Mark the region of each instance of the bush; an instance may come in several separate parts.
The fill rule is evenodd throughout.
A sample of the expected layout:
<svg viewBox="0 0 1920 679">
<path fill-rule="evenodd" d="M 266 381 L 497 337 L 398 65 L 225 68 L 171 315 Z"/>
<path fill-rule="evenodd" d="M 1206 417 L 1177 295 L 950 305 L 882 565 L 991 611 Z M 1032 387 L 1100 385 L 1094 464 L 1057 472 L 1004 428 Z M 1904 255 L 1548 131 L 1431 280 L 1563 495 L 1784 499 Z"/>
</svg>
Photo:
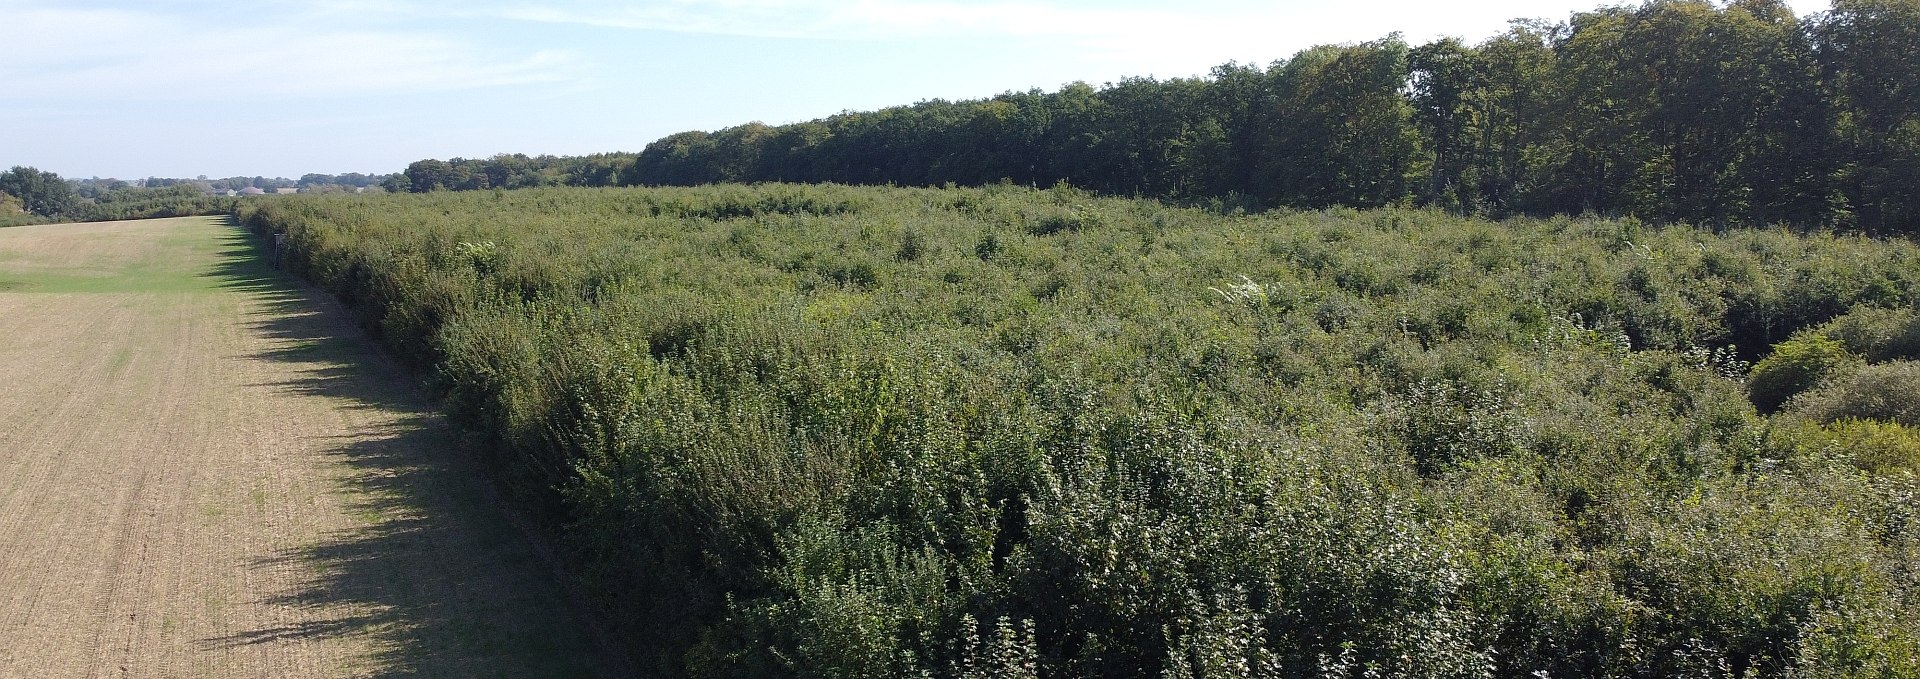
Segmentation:
<svg viewBox="0 0 1920 679">
<path fill-rule="evenodd" d="M 1866 366 L 1850 377 L 1804 396 L 1793 404 L 1794 411 L 1820 422 L 1832 422 L 1852 418 L 1865 418 L 1893 422 L 1910 426 L 1920 426 L 1920 361 L 1897 361 L 1888 363 Z"/>
<path fill-rule="evenodd" d="M 1769 356 L 1754 365 L 1748 377 L 1748 394 L 1755 407 L 1766 413 L 1776 412 L 1793 397 L 1857 367 L 1860 361 L 1839 342 L 1817 335 L 1810 335 L 1779 343 Z"/>
<path fill-rule="evenodd" d="M 1904 475 L 1910 430 L 1883 422 L 1770 426 L 1745 403 L 1740 360 L 1780 344 L 1752 373 L 1754 401 L 1818 409 L 1875 414 L 1915 401 L 1909 363 L 1857 368 L 1850 346 L 1883 348 L 1897 319 L 1862 309 L 1911 308 L 1919 294 L 1899 282 L 1920 260 L 1913 244 L 1763 231 L 1705 232 L 1591 219 L 1490 223 L 1433 212 L 1339 210 L 1228 216 L 1060 189 L 904 189 L 772 185 L 640 190 L 558 190 L 274 198 L 238 206 L 247 225 L 289 235 L 288 265 L 338 296 L 410 366 L 431 373 L 455 419 L 493 443 L 517 489 L 547 515 L 633 654 L 665 676 L 1433 677 L 1846 675 L 1858 669 L 1912 667 L 1920 631 L 1920 520 Z"/>
<path fill-rule="evenodd" d="M 1818 333 L 1841 343 L 1852 353 L 1874 363 L 1904 359 L 1920 359 L 1920 316 L 1911 309 L 1894 309 L 1870 306 L 1857 306 L 1848 313 L 1829 322 L 1819 328 Z"/>
<path fill-rule="evenodd" d="M 1807 426 L 1804 431 L 1797 432 L 1802 450 L 1806 454 L 1839 457 L 1866 471 L 1881 474 L 1903 471 L 1920 473 L 1920 432 L 1899 423 L 1866 419 L 1843 419 L 1826 424 Z"/>
</svg>

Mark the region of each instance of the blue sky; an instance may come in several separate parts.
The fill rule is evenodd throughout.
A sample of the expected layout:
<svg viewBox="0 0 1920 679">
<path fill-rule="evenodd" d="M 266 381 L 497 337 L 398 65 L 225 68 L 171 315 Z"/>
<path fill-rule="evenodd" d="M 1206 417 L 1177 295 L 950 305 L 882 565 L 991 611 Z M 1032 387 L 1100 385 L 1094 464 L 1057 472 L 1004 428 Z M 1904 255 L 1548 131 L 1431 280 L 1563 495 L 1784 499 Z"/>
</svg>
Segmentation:
<svg viewBox="0 0 1920 679">
<path fill-rule="evenodd" d="M 963 99 L 1082 81 L 1098 84 L 1130 76 L 1191 77 L 1227 61 L 1266 64 L 1314 44 L 1371 40 L 1397 30 L 1415 44 L 1446 34 L 1474 41 L 1500 31 L 1513 18 L 1558 18 L 1605 3 L 1600 0 L 1445 2 L 1410 0 L 1190 0 L 1183 2 L 1060 0 L 376 0 L 269 0 L 252 2 L 0 0 L 0 166 L 31 165 L 70 177 L 223 176 L 395 171 L 420 158 L 479 157 L 510 152 L 568 154 L 640 149 L 656 138 L 682 130 L 719 128 L 755 120 L 777 124 L 936 98 Z M 1801 15 L 1826 8 L 1826 2 L 1790 2 Z"/>
</svg>

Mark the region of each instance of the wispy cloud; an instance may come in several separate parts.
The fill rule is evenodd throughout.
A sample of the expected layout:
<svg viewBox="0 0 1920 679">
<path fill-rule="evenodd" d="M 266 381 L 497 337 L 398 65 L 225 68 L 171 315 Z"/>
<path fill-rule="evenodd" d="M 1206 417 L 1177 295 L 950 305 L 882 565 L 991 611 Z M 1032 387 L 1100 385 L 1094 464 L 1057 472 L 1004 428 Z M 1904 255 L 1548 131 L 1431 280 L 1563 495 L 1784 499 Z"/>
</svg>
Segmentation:
<svg viewBox="0 0 1920 679">
<path fill-rule="evenodd" d="M 1565 12 L 1605 4 L 1608 0 L 1485 0 L 1470 7 L 1428 0 L 1192 0 L 1179 3 L 1160 0 L 406 0 L 415 6 L 518 21 L 688 33 L 831 40 L 1022 39 L 1094 55 L 1133 68 L 1231 56 L 1272 59 L 1315 44 L 1372 40 L 1397 31 L 1416 41 L 1451 35 L 1477 40 L 1502 30 L 1506 19 L 1565 16 Z M 1797 4 L 1812 4 L 1820 0 L 1791 0 Z"/>
<path fill-rule="evenodd" d="M 575 54 L 556 50 L 510 53 L 483 49 L 470 42 L 417 30 L 360 27 L 310 16 L 234 14 L 212 22 L 199 17 L 155 13 L 138 9 L 74 9 L 13 2 L 5 4 L 9 37 L 0 43 L 0 99 L 179 99 L 263 97 L 286 98 L 456 90 L 561 81 L 577 76 L 581 62 Z"/>
<path fill-rule="evenodd" d="M 1417 40 L 1424 32 L 1447 33 L 1462 22 L 1450 19 L 1452 5 L 1421 0 L 1349 0 L 1339 3 L 1274 0 L 1228 0 L 1176 6 L 1167 2 L 1081 2 L 1066 0 L 641 0 L 411 0 L 413 9 L 523 22 L 686 33 L 800 39 L 879 41 L 952 40 L 1011 40 L 1046 49 L 1072 51 L 1133 73 L 1150 74 L 1177 63 L 1200 69 L 1231 59 L 1274 59 L 1316 43 L 1370 40 L 1401 29 Z M 1492 0 L 1512 5 L 1514 17 L 1528 16 L 1529 0 Z M 1497 22 L 1467 27 L 1484 35 L 1500 28 Z"/>
<path fill-rule="evenodd" d="M 573 2 L 532 4 L 467 4 L 468 9 L 514 20 L 648 30 L 775 37 L 837 39 L 901 39 L 939 37 L 1024 36 L 1068 36 L 1101 37 L 1181 29 L 1199 18 L 1173 11 L 1114 8 L 1072 9 L 1036 2 L 959 3 L 936 0 L 857 0 L 836 2 L 825 0 L 657 0 L 650 2 Z"/>
<path fill-rule="evenodd" d="M 609 0 L 474 0 L 455 4 L 447 0 L 414 0 L 416 10 L 436 9 L 451 15 L 534 23 L 667 32 L 771 38 L 858 41 L 976 40 L 1023 41 L 1037 48 L 1071 51 L 1138 73 L 1157 71 L 1162 65 L 1200 59 L 1199 69 L 1232 57 L 1268 56 L 1292 42 L 1303 42 L 1319 23 L 1314 19 L 1325 10 L 1277 8 L 1269 2 L 1236 1 L 1199 11 L 1167 8 L 1167 2 L 1145 6 L 1122 6 L 1111 3 L 1071 6 L 1058 0 L 995 0 L 981 3 L 956 0 L 651 0 L 636 2 Z"/>
<path fill-rule="evenodd" d="M 944 0 L 653 0 L 645 2 L 618 2 L 607 0 L 555 2 L 460 3 L 454 11 L 522 21 L 661 31 L 770 37 L 859 40 L 884 40 L 957 37 L 1062 37 L 1102 41 L 1199 32 L 1216 35 L 1241 31 L 1238 25 L 1220 23 L 1217 11 L 1210 15 L 1169 9 L 1117 7 L 1071 7 L 1039 1 L 963 2 Z M 1254 22 L 1275 16 L 1270 12 L 1249 8 L 1260 16 L 1239 16 Z"/>
</svg>

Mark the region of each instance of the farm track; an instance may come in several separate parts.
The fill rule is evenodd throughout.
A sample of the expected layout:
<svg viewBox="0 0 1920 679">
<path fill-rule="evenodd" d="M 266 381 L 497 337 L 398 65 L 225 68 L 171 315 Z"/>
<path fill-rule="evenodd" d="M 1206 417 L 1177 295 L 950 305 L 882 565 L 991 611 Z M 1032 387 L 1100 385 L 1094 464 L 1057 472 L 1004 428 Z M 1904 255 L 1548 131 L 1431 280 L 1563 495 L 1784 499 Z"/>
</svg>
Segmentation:
<svg viewBox="0 0 1920 679">
<path fill-rule="evenodd" d="M 0 679 L 66 677 L 600 676 L 603 663 L 544 563 L 498 507 L 476 464 L 410 385 L 324 296 L 265 268 L 246 234 L 218 220 L 196 218 L 0 229 L 0 462 Z"/>
</svg>

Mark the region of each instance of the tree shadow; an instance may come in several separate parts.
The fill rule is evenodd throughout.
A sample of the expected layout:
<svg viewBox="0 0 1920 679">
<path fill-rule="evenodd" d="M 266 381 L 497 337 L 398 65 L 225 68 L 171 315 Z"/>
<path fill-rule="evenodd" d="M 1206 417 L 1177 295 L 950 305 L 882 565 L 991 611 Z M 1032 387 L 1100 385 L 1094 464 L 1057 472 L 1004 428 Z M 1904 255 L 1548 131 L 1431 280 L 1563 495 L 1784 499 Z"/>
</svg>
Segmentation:
<svg viewBox="0 0 1920 679">
<path fill-rule="evenodd" d="M 479 460 L 415 387 L 414 380 L 351 323 L 345 310 L 325 294 L 267 266 L 259 238 L 236 226 L 222 239 L 218 265 L 203 274 L 219 287 L 252 295 L 259 303 L 248 320 L 253 330 L 278 341 L 257 357 L 286 363 L 289 379 L 269 385 L 301 395 L 329 398 L 346 407 L 386 411 L 385 426 L 324 442 L 325 450 L 346 470 L 335 480 L 357 525 L 333 533 L 296 553 L 252 564 L 261 569 L 295 568 L 312 576 L 302 591 L 266 602 L 302 610 L 319 620 L 249 630 L 199 641 L 204 648 L 219 649 L 310 639 L 356 637 L 374 640 L 376 676 L 476 676 L 595 677 L 630 673 L 593 631 L 593 625 L 566 589 L 541 544 L 504 503 Z"/>
<path fill-rule="evenodd" d="M 301 295 L 303 287 L 281 271 L 269 265 L 266 258 L 268 244 L 262 242 L 262 237 L 252 233 L 229 217 L 220 222 L 221 233 L 216 240 L 215 265 L 200 274 L 222 289 L 259 294 L 276 303 L 286 303 Z"/>
</svg>

